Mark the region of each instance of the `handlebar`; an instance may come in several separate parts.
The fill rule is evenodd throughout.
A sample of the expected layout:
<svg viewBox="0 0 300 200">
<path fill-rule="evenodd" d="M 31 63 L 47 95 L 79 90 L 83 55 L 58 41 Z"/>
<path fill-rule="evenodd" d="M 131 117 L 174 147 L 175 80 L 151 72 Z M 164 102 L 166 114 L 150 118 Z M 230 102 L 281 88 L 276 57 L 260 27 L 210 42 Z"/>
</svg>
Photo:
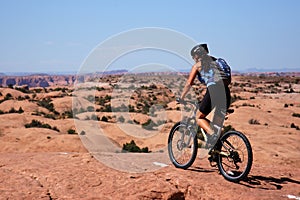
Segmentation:
<svg viewBox="0 0 300 200">
<path fill-rule="evenodd" d="M 198 103 L 194 101 L 184 100 L 180 98 L 176 98 L 176 102 L 180 104 L 186 105 L 189 104 L 193 105 L 196 109 L 196 111 L 199 107 L 199 104 Z"/>
</svg>

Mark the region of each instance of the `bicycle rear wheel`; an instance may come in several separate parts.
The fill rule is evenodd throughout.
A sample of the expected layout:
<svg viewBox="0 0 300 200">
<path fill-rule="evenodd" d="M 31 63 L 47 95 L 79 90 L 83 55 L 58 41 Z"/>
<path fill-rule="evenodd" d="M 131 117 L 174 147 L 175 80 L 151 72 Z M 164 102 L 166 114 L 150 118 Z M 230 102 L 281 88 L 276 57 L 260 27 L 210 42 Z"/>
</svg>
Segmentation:
<svg viewBox="0 0 300 200">
<path fill-rule="evenodd" d="M 178 122 L 173 127 L 170 132 L 168 140 L 168 151 L 171 162 L 173 163 L 175 167 L 185 169 L 189 168 L 193 163 L 195 160 L 197 153 L 198 148 L 197 137 L 191 133 L 192 132 L 188 129 L 188 125 L 186 123 Z"/>
<path fill-rule="evenodd" d="M 251 170 L 253 159 L 252 149 L 249 141 L 244 134 L 236 131 L 228 131 L 220 138 L 220 142 L 218 146 L 218 149 L 220 152 L 218 160 L 218 168 L 220 172 L 225 179 L 233 182 L 237 182 L 245 178 Z"/>
</svg>

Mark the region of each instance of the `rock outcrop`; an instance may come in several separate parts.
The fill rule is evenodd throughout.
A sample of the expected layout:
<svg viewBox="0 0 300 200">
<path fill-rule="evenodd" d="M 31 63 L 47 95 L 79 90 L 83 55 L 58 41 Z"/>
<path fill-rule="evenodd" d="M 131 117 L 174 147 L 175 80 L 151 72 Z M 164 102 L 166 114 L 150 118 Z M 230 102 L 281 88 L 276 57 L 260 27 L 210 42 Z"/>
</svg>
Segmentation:
<svg viewBox="0 0 300 200">
<path fill-rule="evenodd" d="M 60 86 L 69 86 L 73 85 L 76 79 L 76 75 L 33 75 L 31 76 L 4 76 L 0 77 L 0 84 L 4 87 L 11 85 L 14 86 L 21 86 L 26 85 L 29 87 L 46 87 L 59 85 Z"/>
</svg>

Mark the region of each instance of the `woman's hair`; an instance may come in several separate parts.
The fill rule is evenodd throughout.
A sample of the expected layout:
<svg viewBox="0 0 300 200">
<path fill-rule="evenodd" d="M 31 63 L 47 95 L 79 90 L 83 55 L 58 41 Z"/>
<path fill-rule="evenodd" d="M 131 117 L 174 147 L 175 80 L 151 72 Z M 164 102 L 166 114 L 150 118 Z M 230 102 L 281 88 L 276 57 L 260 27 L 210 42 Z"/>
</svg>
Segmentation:
<svg viewBox="0 0 300 200">
<path fill-rule="evenodd" d="M 207 44 L 199 44 L 192 48 L 191 53 L 191 55 L 193 58 L 196 54 L 197 55 L 201 57 L 207 55 L 209 52 Z"/>
<path fill-rule="evenodd" d="M 209 55 L 205 55 L 207 56 L 202 57 L 202 66 L 204 71 L 206 72 L 210 70 L 213 65 L 213 63 L 211 62 L 218 60 L 214 57 Z"/>
</svg>

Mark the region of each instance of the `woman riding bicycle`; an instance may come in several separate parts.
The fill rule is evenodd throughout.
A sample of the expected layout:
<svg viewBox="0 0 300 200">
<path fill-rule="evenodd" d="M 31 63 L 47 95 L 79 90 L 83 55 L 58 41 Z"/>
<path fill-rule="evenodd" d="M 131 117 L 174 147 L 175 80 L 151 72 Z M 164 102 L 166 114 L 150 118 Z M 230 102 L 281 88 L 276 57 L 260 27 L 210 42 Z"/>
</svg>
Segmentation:
<svg viewBox="0 0 300 200">
<path fill-rule="evenodd" d="M 197 75 L 200 82 L 206 85 L 206 92 L 200 104 L 200 109 L 199 107 L 200 115 L 197 124 L 209 134 L 212 135 L 217 133 L 217 132 L 212 125 L 213 124 L 219 124 L 219 127 L 222 127 L 226 112 L 230 105 L 231 96 L 230 95 L 230 90 L 228 86 L 231 80 L 231 75 L 229 70 L 229 75 L 224 73 L 224 71 L 220 70 L 220 61 L 227 65 L 227 63 L 222 59 L 219 60 L 212 56 L 208 55 L 209 51 L 206 44 L 201 44 L 194 47 L 191 51 L 191 55 L 195 63 L 192 67 L 188 78 L 180 99 L 177 101 L 183 101 L 186 95 L 190 89 L 193 84 L 195 78 Z M 206 117 L 215 107 L 215 113 L 213 119 L 213 123 L 211 123 Z M 219 136 L 213 141 L 208 141 L 211 143 L 215 142 Z"/>
</svg>

